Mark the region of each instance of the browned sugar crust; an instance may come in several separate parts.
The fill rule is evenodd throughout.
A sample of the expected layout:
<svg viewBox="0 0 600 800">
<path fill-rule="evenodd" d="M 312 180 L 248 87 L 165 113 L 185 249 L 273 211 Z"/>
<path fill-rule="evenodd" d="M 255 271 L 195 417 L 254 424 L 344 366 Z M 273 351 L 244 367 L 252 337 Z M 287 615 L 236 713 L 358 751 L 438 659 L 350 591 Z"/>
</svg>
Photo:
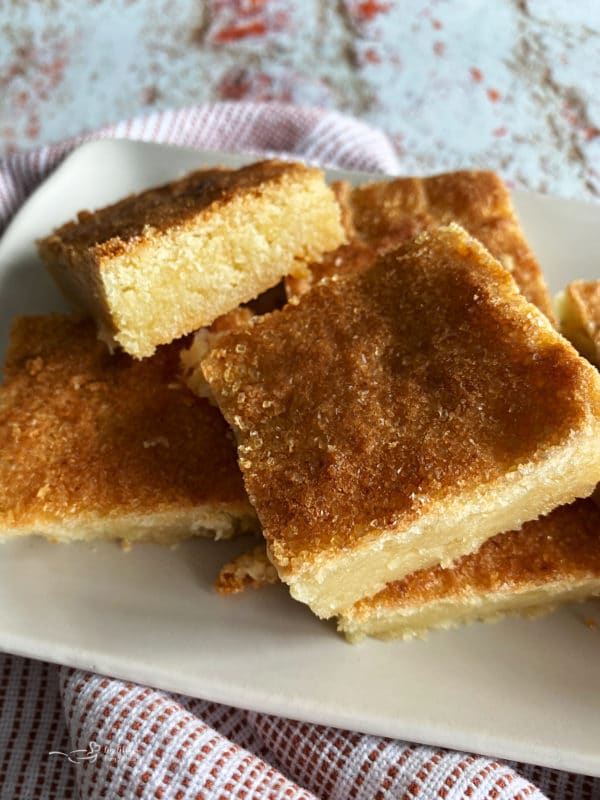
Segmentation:
<svg viewBox="0 0 600 800">
<path fill-rule="evenodd" d="M 367 272 L 320 283 L 296 303 L 225 336 L 203 363 L 203 370 L 224 414 L 238 436 L 240 463 L 251 500 L 257 511 L 275 564 L 290 570 L 376 540 L 382 530 L 403 529 L 437 502 L 490 482 L 526 463 L 533 463 L 542 449 L 565 442 L 572 431 L 600 414 L 600 395 L 593 371 L 518 292 L 509 274 L 477 243 L 456 226 L 433 231 L 382 258 Z"/>
<path fill-rule="evenodd" d="M 197 170 L 176 181 L 129 196 L 118 202 L 93 212 L 81 211 L 75 220 L 64 224 L 42 243 L 49 248 L 61 246 L 86 249 L 93 247 L 99 256 L 112 256 L 120 254 L 129 242 L 136 242 L 150 230 L 154 233 L 182 224 L 196 216 L 201 211 L 215 204 L 223 206 L 239 192 L 255 192 L 265 181 L 277 181 L 284 175 L 303 174 L 307 168 L 299 164 L 271 161 L 264 161 L 236 170 L 218 168 Z"/>
<path fill-rule="evenodd" d="M 376 609 L 389 609 L 422 605 L 441 600 L 460 600 L 465 596 L 518 592 L 529 588 L 553 583 L 576 581 L 586 578 L 600 577 L 600 511 L 590 498 L 557 509 L 547 516 L 527 523 L 519 530 L 498 535 L 485 542 L 476 553 L 462 557 L 449 568 L 435 567 L 418 571 L 401 580 L 390 583 L 375 596 L 356 603 L 349 614 L 358 621 Z"/>
<path fill-rule="evenodd" d="M 539 266 L 525 239 L 514 211 L 508 190 L 499 176 L 491 172 L 471 171 L 460 171 L 426 178 L 402 178 L 360 186 L 350 193 L 349 200 L 354 228 L 359 238 L 379 250 L 394 246 L 436 226 L 457 222 L 482 243 L 511 273 L 526 298 L 553 320 L 552 304 Z M 348 260 L 342 259 L 340 274 Z M 328 264 L 333 268 L 334 260 L 330 257 Z M 336 274 L 332 268 L 328 274 Z"/>
<path fill-rule="evenodd" d="M 105 345 L 97 340 L 93 322 L 59 314 L 18 319 L 14 322 L 0 397 L 0 527 L 6 529 L 42 525 L 44 521 L 69 520 L 83 516 L 157 513 L 200 506 L 251 514 L 228 429 L 219 411 L 206 401 L 195 397 L 178 379 L 180 343 L 160 348 L 153 357 L 139 362 L 124 354 L 110 356 Z"/>
</svg>

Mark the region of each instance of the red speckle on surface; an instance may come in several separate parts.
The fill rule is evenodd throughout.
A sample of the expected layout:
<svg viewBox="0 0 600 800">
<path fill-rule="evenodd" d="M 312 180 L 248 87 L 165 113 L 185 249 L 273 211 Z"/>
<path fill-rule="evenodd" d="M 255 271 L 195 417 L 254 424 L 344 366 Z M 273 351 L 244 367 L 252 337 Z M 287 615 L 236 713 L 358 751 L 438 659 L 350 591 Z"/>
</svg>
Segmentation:
<svg viewBox="0 0 600 800">
<path fill-rule="evenodd" d="M 432 25 L 435 30 L 439 30 L 443 28 L 443 26 L 442 22 L 438 19 L 433 18 L 435 19 L 432 19 Z"/>
<path fill-rule="evenodd" d="M 483 81 L 483 74 L 481 70 L 475 67 L 471 67 L 473 68 L 470 68 L 470 73 L 472 78 L 475 82 L 479 83 Z"/>
<path fill-rule="evenodd" d="M 153 105 L 159 99 L 160 95 L 159 91 L 156 86 L 149 86 L 144 89 L 143 94 L 143 100 L 144 104 L 149 105 Z"/>
<path fill-rule="evenodd" d="M 242 0 L 235 4 L 238 8 L 238 12 L 242 15 L 250 15 L 261 12 L 267 4 L 267 0 Z"/>
<path fill-rule="evenodd" d="M 26 136 L 31 139 L 35 139 L 39 135 L 40 131 L 40 120 L 36 113 L 32 113 L 29 117 L 25 131 Z"/>
<path fill-rule="evenodd" d="M 381 3 L 376 0 L 363 0 L 357 4 L 355 8 L 355 13 L 359 20 L 364 22 L 372 20 L 378 14 L 387 12 L 391 7 L 390 3 Z"/>
<path fill-rule="evenodd" d="M 206 41 L 216 45 L 232 43 L 250 39 L 258 39 L 290 28 L 290 15 L 289 8 L 279 0 L 214 0 L 208 4 L 210 20 L 208 34 L 202 26 L 191 39 L 201 46 Z"/>
<path fill-rule="evenodd" d="M 33 82 L 33 88 L 36 95 L 40 100 L 47 100 L 49 96 L 48 91 L 47 92 L 44 82 L 40 79 L 38 79 Z"/>
<path fill-rule="evenodd" d="M 377 52 L 372 48 L 368 48 L 364 54 L 364 58 L 366 62 L 373 64 L 378 64 L 381 62 L 381 58 Z"/>
<path fill-rule="evenodd" d="M 264 36 L 267 32 L 267 27 L 265 23 L 260 21 L 256 21 L 241 25 L 231 25 L 224 28 L 219 31 L 214 35 L 213 40 L 218 43 L 222 43 L 238 41 L 249 37 L 258 36 Z"/>
<path fill-rule="evenodd" d="M 446 48 L 446 44 L 440 41 L 436 41 L 433 45 L 433 51 L 436 56 L 441 57 L 444 55 Z"/>
<path fill-rule="evenodd" d="M 488 88 L 487 91 L 487 95 L 490 101 L 493 102 L 497 102 L 499 101 L 501 97 L 499 92 L 494 88 Z"/>
<path fill-rule="evenodd" d="M 275 69 L 274 73 L 258 69 L 234 67 L 223 73 L 217 87 L 217 93 L 220 98 L 228 100 L 236 100 L 245 99 L 261 102 L 268 101 L 291 102 L 329 107 L 332 103 L 331 92 L 325 84 L 318 80 L 311 80 L 302 74 L 292 69 L 281 70 Z"/>
<path fill-rule="evenodd" d="M 228 12 L 237 16 L 251 16 L 260 13 L 265 10 L 269 0 L 213 0 L 209 5 L 212 13 L 216 14 L 224 12 Z"/>
<path fill-rule="evenodd" d="M 13 52 L 14 60 L 0 76 L 0 87 L 8 87 L 12 89 L 11 98 L 14 106 L 23 112 L 22 117 L 25 126 L 23 132 L 27 138 L 34 139 L 40 134 L 41 125 L 38 116 L 40 104 L 49 100 L 53 92 L 62 82 L 67 64 L 66 54 L 68 50 L 67 41 L 61 40 L 48 46 L 43 43 L 38 46 L 31 44 L 15 48 Z M 43 33 L 40 39 L 44 42 Z"/>
<path fill-rule="evenodd" d="M 396 65 L 400 65 L 402 64 L 402 60 L 400 56 L 396 54 L 395 54 L 391 56 L 391 62 Z"/>
<path fill-rule="evenodd" d="M 222 99 L 230 100 L 251 99 L 257 101 L 266 101 L 270 100 L 291 101 L 291 94 L 285 91 L 275 92 L 273 79 L 267 73 L 259 72 L 252 74 L 243 69 L 235 69 L 222 77 L 218 87 L 219 95 Z"/>
<path fill-rule="evenodd" d="M 508 132 L 508 129 L 504 126 L 502 126 L 497 128 L 493 131 L 493 135 L 496 137 L 501 137 L 505 136 Z"/>
<path fill-rule="evenodd" d="M 600 136 L 600 129 L 594 125 L 590 125 L 587 115 L 585 106 L 568 98 L 564 103 L 561 112 L 562 117 L 576 130 L 580 131 L 585 141 L 588 142 L 593 140 Z"/>
<path fill-rule="evenodd" d="M 562 111 L 562 115 L 566 121 L 573 126 L 578 126 L 580 121 L 579 115 L 567 100 L 564 105 Z"/>
<path fill-rule="evenodd" d="M 66 60 L 63 58 L 57 58 L 45 66 L 45 72 L 48 77 L 51 89 L 55 87 L 62 81 L 66 64 Z"/>
</svg>

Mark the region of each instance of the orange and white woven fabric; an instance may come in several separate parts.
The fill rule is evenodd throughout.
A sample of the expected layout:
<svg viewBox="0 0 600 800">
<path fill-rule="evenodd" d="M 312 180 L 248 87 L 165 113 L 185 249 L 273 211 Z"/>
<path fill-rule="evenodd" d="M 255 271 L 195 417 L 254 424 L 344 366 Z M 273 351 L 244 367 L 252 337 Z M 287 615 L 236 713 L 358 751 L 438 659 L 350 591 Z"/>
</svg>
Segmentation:
<svg viewBox="0 0 600 800">
<path fill-rule="evenodd" d="M 10 655 L 0 655 L 0 799 L 24 800 L 145 798 L 182 800 L 220 798 L 240 800 L 401 800 L 516 799 L 600 800 L 600 780 L 528 765 L 516 764 L 279 718 L 177 695 L 90 673 Z M 28 195 L 77 144 L 95 138 L 134 138 L 215 150 L 242 150 L 260 153 L 282 152 L 325 164 L 368 171 L 395 172 L 400 170 L 392 146 L 383 134 L 365 124 L 336 113 L 276 104 L 223 103 L 204 107 L 158 113 L 33 151 L 14 154 L 0 161 L 0 231 Z"/>
</svg>

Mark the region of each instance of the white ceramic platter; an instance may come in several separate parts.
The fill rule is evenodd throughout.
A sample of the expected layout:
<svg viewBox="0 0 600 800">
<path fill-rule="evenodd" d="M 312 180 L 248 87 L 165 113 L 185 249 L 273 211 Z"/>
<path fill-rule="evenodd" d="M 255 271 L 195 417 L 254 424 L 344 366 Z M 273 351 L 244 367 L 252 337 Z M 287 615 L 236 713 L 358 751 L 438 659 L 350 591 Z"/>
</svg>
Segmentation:
<svg viewBox="0 0 600 800">
<path fill-rule="evenodd" d="M 347 644 L 279 586 L 224 600 L 212 591 L 212 582 L 220 565 L 245 544 L 193 541 L 174 549 L 139 545 L 126 554 L 117 545 L 54 545 L 41 539 L 6 542 L 0 549 L 0 646 L 6 651 L 63 663 L 167 689 L 285 716 L 600 775 L 600 633 L 584 625 L 586 617 L 599 618 L 598 604 L 578 605 L 537 621 L 513 620 L 432 634 L 427 641 Z M 32 242 L 83 208 L 97 208 L 128 193 L 179 175 L 192 168 L 212 164 L 236 165 L 250 159 L 141 143 L 102 141 L 81 146 L 33 195 L 13 221 L 0 245 L 0 356 L 3 360 L 8 328 L 13 315 L 60 310 L 64 304 L 38 260 Z M 515 200 L 527 234 L 541 261 L 553 293 L 575 278 L 600 277 L 600 206 L 516 192 Z M 354 182 L 366 180 L 364 175 L 346 174 Z"/>
</svg>

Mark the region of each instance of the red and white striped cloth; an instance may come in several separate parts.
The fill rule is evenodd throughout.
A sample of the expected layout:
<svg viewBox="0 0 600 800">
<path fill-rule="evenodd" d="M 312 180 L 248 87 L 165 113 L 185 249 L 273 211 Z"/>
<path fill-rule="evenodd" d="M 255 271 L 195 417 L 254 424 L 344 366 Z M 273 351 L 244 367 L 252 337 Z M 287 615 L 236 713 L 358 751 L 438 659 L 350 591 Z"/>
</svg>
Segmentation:
<svg viewBox="0 0 600 800">
<path fill-rule="evenodd" d="M 283 719 L 160 691 L 83 671 L 0 654 L 0 795 L 1 799 L 142 798 L 272 800 L 339 800 L 443 799 L 504 800 L 510 798 L 600 800 L 600 780 L 527 765 L 506 762 Z M 90 139 L 113 137 L 163 142 L 208 149 L 286 153 L 327 164 L 368 171 L 397 172 L 399 167 L 391 145 L 382 133 L 361 122 L 336 113 L 276 104 L 225 103 L 162 113 L 116 125 L 41 149 L 13 154 L 0 161 L 0 230 L 10 219 L 24 199 L 75 146 Z"/>
</svg>

